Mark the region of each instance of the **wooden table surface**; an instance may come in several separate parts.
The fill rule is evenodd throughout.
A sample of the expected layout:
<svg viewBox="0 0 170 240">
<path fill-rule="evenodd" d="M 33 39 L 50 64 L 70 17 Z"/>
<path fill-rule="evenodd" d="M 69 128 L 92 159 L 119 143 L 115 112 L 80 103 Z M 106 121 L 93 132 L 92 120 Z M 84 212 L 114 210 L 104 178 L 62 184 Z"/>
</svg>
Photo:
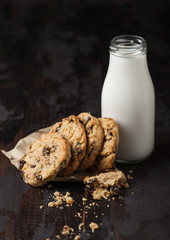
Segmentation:
<svg viewBox="0 0 170 240">
<path fill-rule="evenodd" d="M 100 201 L 85 214 L 85 206 L 81 202 L 84 195 L 84 183 L 54 183 L 50 189 L 45 187 L 34 188 L 23 182 L 19 172 L 1 152 L 0 155 L 0 240 L 35 240 L 56 239 L 55 235 L 60 235 L 62 239 L 74 239 L 75 235 L 79 234 L 81 239 L 90 240 L 94 239 L 99 240 L 170 240 L 170 160 L 170 100 L 169 96 L 170 78 L 170 53 L 169 49 L 170 37 L 168 17 L 170 10 L 170 4 L 169 0 L 156 1 L 152 0 L 134 1 L 127 0 L 83 1 L 74 0 L 68 1 L 61 0 L 55 1 L 32 0 L 28 1 L 10 0 L 1 0 L 0 5 L 0 149 L 10 150 L 23 137 L 36 130 L 50 125 L 64 117 L 86 111 L 90 112 L 97 117 L 100 116 L 100 97 L 102 85 L 107 69 L 109 56 L 108 49 L 110 40 L 115 36 L 122 34 L 134 34 L 142 36 L 146 39 L 148 46 L 148 62 L 156 93 L 156 124 L 155 149 L 151 156 L 143 162 L 135 165 L 115 164 L 127 174 L 129 170 L 133 170 L 133 179 L 128 180 L 130 187 L 124 190 L 121 198 L 117 198 L 113 201 L 104 200 Z M 49 208 L 47 205 L 50 200 L 50 196 L 56 189 L 63 193 L 69 191 L 77 202 L 71 206 L 63 209 L 55 208 Z M 61 236 L 62 227 L 66 224 L 74 229 L 74 235 Z M 92 233 L 89 227 L 91 220 L 99 225 L 99 229 Z M 86 228 L 85 232 L 79 230 L 78 225 L 84 220 Z M 91 203 L 93 199 L 89 198 L 87 204 Z M 74 216 L 78 213 L 83 217 Z M 41 204 L 44 208 L 40 209 Z"/>
</svg>

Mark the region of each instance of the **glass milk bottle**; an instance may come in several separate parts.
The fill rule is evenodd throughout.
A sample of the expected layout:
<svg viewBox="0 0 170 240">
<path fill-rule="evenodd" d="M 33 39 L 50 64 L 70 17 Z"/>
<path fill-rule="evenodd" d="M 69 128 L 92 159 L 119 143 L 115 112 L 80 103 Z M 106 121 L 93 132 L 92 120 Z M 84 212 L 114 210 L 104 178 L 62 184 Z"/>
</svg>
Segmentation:
<svg viewBox="0 0 170 240">
<path fill-rule="evenodd" d="M 110 58 L 109 65 L 102 91 L 101 103 L 102 117 L 112 117 L 118 124 L 120 137 L 119 148 L 117 153 L 116 162 L 133 163 L 139 162 L 147 158 L 153 150 L 154 146 L 155 111 L 155 95 L 152 80 L 148 68 L 146 55 L 147 49 L 146 41 L 141 37 L 133 35 L 121 35 L 123 36 L 118 36 L 112 39 L 109 49 L 110 51 Z"/>
</svg>

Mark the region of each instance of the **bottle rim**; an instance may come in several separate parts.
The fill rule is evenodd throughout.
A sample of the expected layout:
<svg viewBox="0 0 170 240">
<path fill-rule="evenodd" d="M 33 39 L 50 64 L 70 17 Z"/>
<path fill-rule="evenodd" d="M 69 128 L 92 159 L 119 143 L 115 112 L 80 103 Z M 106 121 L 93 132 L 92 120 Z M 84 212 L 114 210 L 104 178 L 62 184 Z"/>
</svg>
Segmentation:
<svg viewBox="0 0 170 240">
<path fill-rule="evenodd" d="M 109 50 L 110 53 L 116 56 L 125 57 L 127 57 L 144 54 L 147 52 L 147 46 L 146 42 L 144 38 L 136 35 L 121 35 L 113 38 L 110 43 Z"/>
</svg>

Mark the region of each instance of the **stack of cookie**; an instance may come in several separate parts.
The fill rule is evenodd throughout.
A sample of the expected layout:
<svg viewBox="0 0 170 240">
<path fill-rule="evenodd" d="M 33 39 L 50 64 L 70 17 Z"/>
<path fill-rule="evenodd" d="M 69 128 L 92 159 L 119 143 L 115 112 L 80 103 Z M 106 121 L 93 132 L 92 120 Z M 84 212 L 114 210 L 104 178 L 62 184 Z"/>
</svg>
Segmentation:
<svg viewBox="0 0 170 240">
<path fill-rule="evenodd" d="M 21 173 L 25 182 L 33 186 L 41 186 L 54 179 L 58 176 L 66 176 L 78 171 L 93 170 L 104 171 L 113 168 L 115 158 L 119 143 L 119 137 L 118 126 L 114 120 L 110 118 L 97 118 L 88 113 L 82 113 L 77 116 L 72 115 L 53 125 L 48 133 L 43 133 L 39 138 L 35 139 L 31 146 L 28 147 L 25 155 L 20 162 Z"/>
</svg>

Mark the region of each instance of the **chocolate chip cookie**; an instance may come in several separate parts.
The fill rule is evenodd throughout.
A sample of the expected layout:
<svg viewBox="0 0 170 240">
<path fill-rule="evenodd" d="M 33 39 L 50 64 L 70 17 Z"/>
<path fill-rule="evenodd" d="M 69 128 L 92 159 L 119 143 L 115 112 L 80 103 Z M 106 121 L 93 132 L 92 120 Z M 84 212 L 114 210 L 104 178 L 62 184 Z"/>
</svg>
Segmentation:
<svg viewBox="0 0 170 240">
<path fill-rule="evenodd" d="M 85 185 L 86 183 L 86 191 L 92 192 L 91 193 L 94 199 L 96 199 L 101 200 L 99 199 L 104 198 L 106 199 L 111 196 L 119 194 L 122 186 L 127 187 L 128 187 L 128 183 L 126 183 L 126 179 L 127 180 L 123 172 L 117 169 L 113 169 L 115 170 L 113 171 L 103 173 L 101 173 L 98 175 L 89 177 L 87 176 L 84 180 Z"/>
<path fill-rule="evenodd" d="M 72 173 L 79 167 L 80 163 L 84 157 L 85 156 L 87 141 L 85 129 L 83 125 L 77 116 L 72 115 L 67 118 L 65 118 L 61 121 L 63 122 L 59 122 L 52 126 L 51 131 L 52 132 L 57 132 L 69 142 L 71 146 L 71 150 L 72 156 L 70 161 L 68 165 L 65 169 L 61 171 L 59 175 L 62 176 L 70 175 Z"/>
<path fill-rule="evenodd" d="M 99 118 L 99 120 L 103 129 L 104 129 L 104 136 L 105 140 L 104 141 L 103 147 L 97 159 L 97 168 L 102 171 L 108 169 L 112 168 L 114 166 L 114 162 L 119 143 L 119 131 L 118 126 L 115 121 L 111 118 Z"/>
<path fill-rule="evenodd" d="M 58 172 L 65 168 L 68 164 L 71 157 L 71 148 L 69 143 L 64 139 L 59 136 L 58 133 L 44 133 L 34 140 L 34 142 L 28 148 L 25 155 L 20 162 L 21 164 L 21 173 L 25 182 L 28 183 L 33 186 L 41 186 L 45 184 L 49 181 L 54 180 Z"/>
<path fill-rule="evenodd" d="M 83 124 L 85 128 L 87 137 L 87 147 L 86 154 L 84 158 L 80 164 L 78 171 L 82 171 L 87 169 L 94 165 L 95 164 L 97 155 L 99 154 L 102 148 L 104 139 L 104 134 L 103 129 L 100 123 L 100 121 L 89 113 L 82 113 L 78 115 L 78 116 L 80 120 Z"/>
</svg>

